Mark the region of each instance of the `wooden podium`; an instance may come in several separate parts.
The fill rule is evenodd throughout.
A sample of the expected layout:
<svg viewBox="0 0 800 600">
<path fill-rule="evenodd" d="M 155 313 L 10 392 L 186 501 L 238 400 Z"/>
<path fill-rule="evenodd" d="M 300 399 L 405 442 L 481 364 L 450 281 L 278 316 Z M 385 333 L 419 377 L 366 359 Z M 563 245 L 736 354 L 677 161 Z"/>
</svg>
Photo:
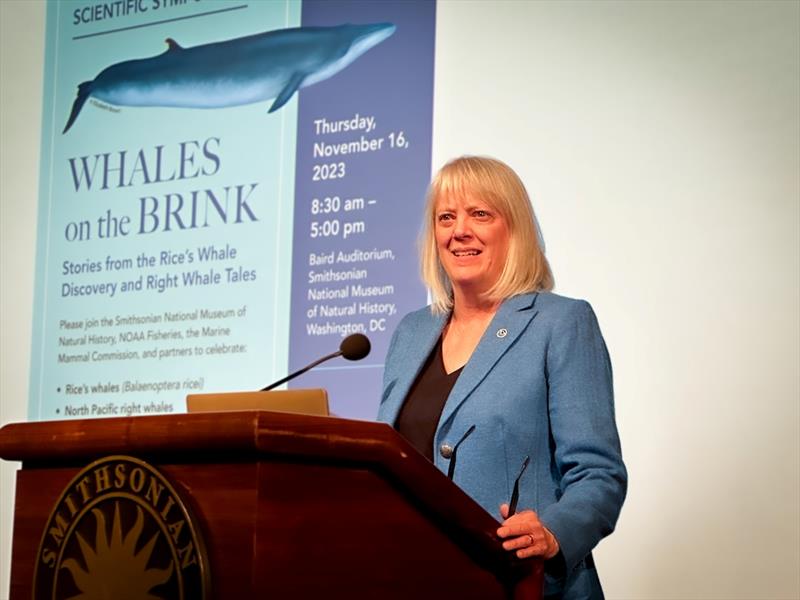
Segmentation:
<svg viewBox="0 0 800 600">
<path fill-rule="evenodd" d="M 0 458 L 24 462 L 17 479 L 11 575 L 11 599 L 30 599 L 40 542 L 48 519 L 65 486 L 90 462 L 108 455 L 133 456 L 155 467 L 193 507 L 207 550 L 212 598 L 231 600 L 255 598 L 518 598 L 541 599 L 543 568 L 541 560 L 519 561 L 502 548 L 495 533 L 499 523 L 420 455 L 387 424 L 261 411 L 243 411 L 10 424 L 0 429 Z"/>
</svg>

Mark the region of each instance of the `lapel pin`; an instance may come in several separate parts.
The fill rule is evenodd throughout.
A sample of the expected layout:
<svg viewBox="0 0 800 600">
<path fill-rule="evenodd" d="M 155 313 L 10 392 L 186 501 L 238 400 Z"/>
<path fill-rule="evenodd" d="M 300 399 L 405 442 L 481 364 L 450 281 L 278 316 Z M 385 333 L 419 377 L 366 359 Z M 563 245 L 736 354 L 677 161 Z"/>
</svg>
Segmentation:
<svg viewBox="0 0 800 600">
<path fill-rule="evenodd" d="M 504 338 L 508 335 L 508 330 L 505 328 L 500 328 L 496 333 L 496 337 L 500 338 Z"/>
</svg>

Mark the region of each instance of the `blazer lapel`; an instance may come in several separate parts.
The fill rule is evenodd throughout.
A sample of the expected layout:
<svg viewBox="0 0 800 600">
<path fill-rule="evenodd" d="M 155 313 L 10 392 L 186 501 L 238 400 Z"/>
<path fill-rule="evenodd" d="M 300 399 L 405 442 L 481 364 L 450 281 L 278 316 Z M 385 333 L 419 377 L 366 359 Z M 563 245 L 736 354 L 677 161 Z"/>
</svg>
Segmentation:
<svg viewBox="0 0 800 600">
<path fill-rule="evenodd" d="M 394 381 L 389 383 L 392 387 L 384 401 L 382 420 L 392 424 L 396 421 L 399 411 L 420 371 L 440 336 L 443 328 L 449 318 L 449 314 L 435 315 L 429 313 L 429 318 L 417 324 L 410 334 L 415 343 L 405 346 L 403 356 L 399 359 L 404 366 L 402 370 Z"/>
<path fill-rule="evenodd" d="M 439 423 L 439 427 L 447 421 L 464 401 L 481 382 L 517 338 L 526 328 L 537 312 L 534 306 L 538 293 L 516 296 L 504 301 L 498 310 L 458 379 L 445 404 Z"/>
</svg>

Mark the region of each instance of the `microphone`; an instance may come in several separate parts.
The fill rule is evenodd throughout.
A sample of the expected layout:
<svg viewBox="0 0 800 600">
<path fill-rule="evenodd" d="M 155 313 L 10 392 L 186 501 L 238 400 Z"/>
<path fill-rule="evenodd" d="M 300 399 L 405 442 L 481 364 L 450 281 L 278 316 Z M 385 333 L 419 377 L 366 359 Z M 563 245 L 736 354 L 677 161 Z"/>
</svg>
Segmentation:
<svg viewBox="0 0 800 600">
<path fill-rule="evenodd" d="M 512 494 L 509 504 L 508 517 L 513 516 L 516 512 L 519 496 L 519 483 L 530 461 L 530 457 L 526 456 L 523 462 L 519 473 L 514 483 Z"/>
<path fill-rule="evenodd" d="M 345 338 L 340 345 L 339 351 L 329 356 L 334 357 L 341 354 L 343 358 L 353 361 L 360 360 L 366 357 L 369 353 L 371 349 L 371 344 L 369 339 L 363 334 L 355 333 Z M 320 360 L 327 360 L 327 357 Z"/>
<path fill-rule="evenodd" d="M 336 357 L 341 356 L 348 360 L 354 361 L 363 359 L 368 355 L 371 349 L 371 345 L 369 339 L 363 334 L 358 333 L 347 336 L 341 343 L 338 351 L 325 356 L 297 371 L 261 389 L 260 391 L 268 391 L 308 371 L 321 363 Z"/>
<path fill-rule="evenodd" d="M 454 475 L 456 463 L 457 451 L 460 445 L 473 433 L 476 428 L 477 427 L 473 424 L 462 436 L 454 446 L 452 452 L 447 476 L 452 482 Z"/>
</svg>

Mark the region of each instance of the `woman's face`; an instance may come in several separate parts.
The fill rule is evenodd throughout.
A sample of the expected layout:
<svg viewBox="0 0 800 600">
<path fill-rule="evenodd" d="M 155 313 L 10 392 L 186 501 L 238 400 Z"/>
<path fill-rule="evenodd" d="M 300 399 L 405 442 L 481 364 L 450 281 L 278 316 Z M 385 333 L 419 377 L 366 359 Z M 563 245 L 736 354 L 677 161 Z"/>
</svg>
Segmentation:
<svg viewBox="0 0 800 600">
<path fill-rule="evenodd" d="M 480 294 L 490 289 L 500 277 L 508 255 L 510 235 L 507 223 L 499 213 L 487 203 L 474 196 L 457 197 L 438 197 L 435 206 L 435 235 L 439 259 L 456 292 Z"/>
</svg>

